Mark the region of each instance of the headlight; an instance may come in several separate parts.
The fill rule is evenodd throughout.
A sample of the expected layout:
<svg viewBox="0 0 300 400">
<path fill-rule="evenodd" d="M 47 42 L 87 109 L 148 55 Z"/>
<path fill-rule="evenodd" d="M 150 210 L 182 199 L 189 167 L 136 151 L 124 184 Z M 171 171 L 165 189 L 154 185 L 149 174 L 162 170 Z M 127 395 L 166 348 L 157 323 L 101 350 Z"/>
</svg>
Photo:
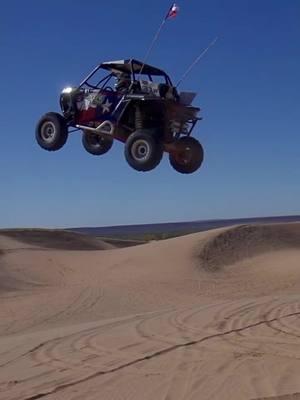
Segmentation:
<svg viewBox="0 0 300 400">
<path fill-rule="evenodd" d="M 62 92 L 63 93 L 67 93 L 68 94 L 72 92 L 73 90 L 73 88 L 71 87 L 67 87 L 63 89 Z"/>
</svg>

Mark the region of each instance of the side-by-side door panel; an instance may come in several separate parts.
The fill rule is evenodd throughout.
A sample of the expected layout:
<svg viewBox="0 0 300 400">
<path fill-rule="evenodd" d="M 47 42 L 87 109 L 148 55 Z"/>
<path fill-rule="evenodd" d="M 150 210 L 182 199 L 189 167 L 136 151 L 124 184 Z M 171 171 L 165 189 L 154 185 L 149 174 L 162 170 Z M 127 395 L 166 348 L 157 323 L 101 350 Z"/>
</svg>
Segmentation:
<svg viewBox="0 0 300 400">
<path fill-rule="evenodd" d="M 83 92 L 77 100 L 76 106 L 78 111 L 77 116 L 77 123 L 81 124 L 85 124 L 96 121 L 99 122 L 106 120 L 110 120 L 111 122 L 115 122 L 114 112 L 122 97 L 122 94 L 110 90 L 90 89 Z"/>
</svg>

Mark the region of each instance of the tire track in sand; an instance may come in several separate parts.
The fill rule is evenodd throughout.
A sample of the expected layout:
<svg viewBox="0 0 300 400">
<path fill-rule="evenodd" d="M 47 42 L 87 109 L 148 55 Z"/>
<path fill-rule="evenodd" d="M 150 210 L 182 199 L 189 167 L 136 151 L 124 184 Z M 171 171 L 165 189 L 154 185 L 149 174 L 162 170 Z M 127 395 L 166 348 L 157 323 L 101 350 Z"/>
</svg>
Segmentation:
<svg viewBox="0 0 300 400">
<path fill-rule="evenodd" d="M 221 332 L 219 332 L 199 338 L 199 339 L 187 341 L 162 348 L 152 353 L 141 356 L 116 365 L 110 368 L 99 368 L 89 373 L 86 371 L 85 376 L 79 379 L 72 380 L 57 386 L 49 388 L 49 387 L 38 393 L 32 394 L 25 397 L 18 397 L 18 400 L 31 400 L 40 398 L 50 394 L 54 394 L 67 388 L 90 380 L 96 377 L 115 373 L 138 364 L 170 353 L 177 350 L 186 348 L 207 342 L 214 339 L 221 338 L 240 332 L 242 332 L 257 327 L 265 326 L 275 321 L 279 318 L 282 319 L 291 318 L 300 315 L 300 311 L 294 311 L 285 315 L 279 312 L 277 317 L 275 316 L 270 320 L 263 319 L 256 321 L 245 326 L 241 326 L 236 328 Z M 238 368 L 238 362 L 234 362 L 230 368 Z M 223 368 L 228 369 L 226 362 Z M 199 386 L 202 382 L 198 383 Z"/>
</svg>

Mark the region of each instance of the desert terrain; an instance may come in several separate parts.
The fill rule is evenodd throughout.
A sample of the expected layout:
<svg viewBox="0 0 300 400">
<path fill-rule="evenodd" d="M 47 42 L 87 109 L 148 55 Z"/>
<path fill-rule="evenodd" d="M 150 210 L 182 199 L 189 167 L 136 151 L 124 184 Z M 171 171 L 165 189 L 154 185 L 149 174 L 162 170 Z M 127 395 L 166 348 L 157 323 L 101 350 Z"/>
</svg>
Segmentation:
<svg viewBox="0 0 300 400">
<path fill-rule="evenodd" d="M 300 399 L 300 223 L 256 224 L 231 226 L 169 239 L 122 247 L 85 235 L 70 232 L 43 230 L 0 230 L 0 400 L 112 400 L 171 400 Z"/>
</svg>

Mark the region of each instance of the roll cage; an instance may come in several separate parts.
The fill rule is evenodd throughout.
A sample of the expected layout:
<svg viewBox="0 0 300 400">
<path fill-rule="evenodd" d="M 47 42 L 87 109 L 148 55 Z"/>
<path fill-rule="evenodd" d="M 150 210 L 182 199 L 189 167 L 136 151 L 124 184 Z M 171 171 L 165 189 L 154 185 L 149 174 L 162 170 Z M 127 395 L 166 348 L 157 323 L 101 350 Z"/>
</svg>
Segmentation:
<svg viewBox="0 0 300 400">
<path fill-rule="evenodd" d="M 115 78 L 121 73 L 125 73 L 130 74 L 132 83 L 133 82 L 137 81 L 137 75 L 143 75 L 147 76 L 150 81 L 153 82 L 153 77 L 156 76 L 163 77 L 167 86 L 172 86 L 172 82 L 169 76 L 162 70 L 152 66 L 145 64 L 140 61 L 133 59 L 128 60 L 112 61 L 108 62 L 104 62 L 96 66 L 84 79 L 80 84 L 79 89 L 85 85 L 93 89 L 103 89 L 107 85 L 111 78 Z M 93 76 L 94 78 L 96 74 L 100 69 L 109 71 L 109 74 L 100 79 L 96 84 L 91 84 L 90 81 Z"/>
</svg>

